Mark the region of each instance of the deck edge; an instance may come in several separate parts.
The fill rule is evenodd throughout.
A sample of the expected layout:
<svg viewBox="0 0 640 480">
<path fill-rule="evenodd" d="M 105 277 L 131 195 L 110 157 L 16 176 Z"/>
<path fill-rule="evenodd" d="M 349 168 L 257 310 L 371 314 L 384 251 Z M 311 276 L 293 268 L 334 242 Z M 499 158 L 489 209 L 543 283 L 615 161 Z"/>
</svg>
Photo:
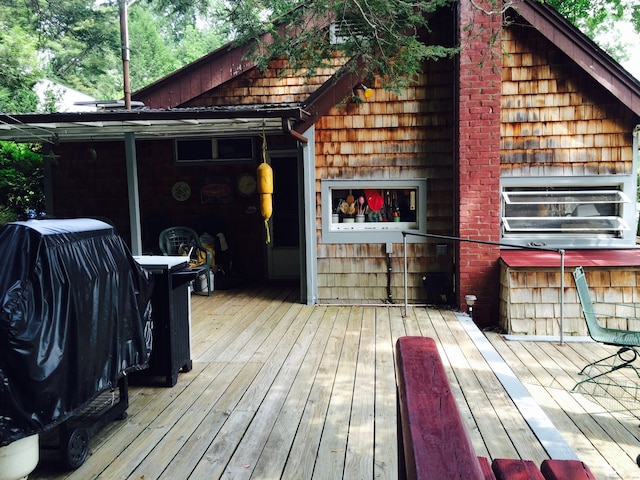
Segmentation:
<svg viewBox="0 0 640 480">
<path fill-rule="evenodd" d="M 512 370 L 466 313 L 453 312 L 457 318 L 507 392 L 551 459 L 566 460 L 579 460 L 579 458 L 546 414 L 534 399 Z"/>
</svg>

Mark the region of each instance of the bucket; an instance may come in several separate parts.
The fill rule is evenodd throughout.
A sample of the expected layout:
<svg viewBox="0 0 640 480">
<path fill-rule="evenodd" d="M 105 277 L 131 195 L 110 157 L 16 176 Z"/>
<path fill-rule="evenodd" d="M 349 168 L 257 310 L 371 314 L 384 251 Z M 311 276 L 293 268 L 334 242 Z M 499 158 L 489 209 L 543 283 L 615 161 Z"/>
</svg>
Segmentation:
<svg viewBox="0 0 640 480">
<path fill-rule="evenodd" d="M 36 468 L 39 460 L 39 438 L 37 434 L 13 442 L 3 447 L 0 447 L 0 480 L 15 480 L 26 479 L 29 474 Z"/>
<path fill-rule="evenodd" d="M 207 292 L 207 280 L 206 273 L 202 272 L 198 276 L 194 281 L 193 290 L 195 292 Z M 211 269 L 209 272 L 211 291 L 212 293 L 214 290 L 214 280 L 215 276 L 213 271 Z"/>
<path fill-rule="evenodd" d="M 206 274 L 203 273 L 198 276 L 198 285 L 200 287 L 195 290 L 199 291 L 206 291 L 207 289 L 207 281 Z"/>
</svg>

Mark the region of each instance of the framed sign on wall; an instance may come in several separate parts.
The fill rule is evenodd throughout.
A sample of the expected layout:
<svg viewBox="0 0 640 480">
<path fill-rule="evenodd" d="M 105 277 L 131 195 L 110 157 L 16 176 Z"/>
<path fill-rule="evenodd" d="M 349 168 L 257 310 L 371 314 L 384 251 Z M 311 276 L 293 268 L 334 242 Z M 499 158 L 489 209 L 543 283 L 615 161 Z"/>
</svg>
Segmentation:
<svg viewBox="0 0 640 480">
<path fill-rule="evenodd" d="M 233 202 L 234 187 L 235 188 L 233 180 L 229 177 L 210 177 L 204 179 L 200 187 L 200 199 L 202 204 L 225 204 Z"/>
</svg>

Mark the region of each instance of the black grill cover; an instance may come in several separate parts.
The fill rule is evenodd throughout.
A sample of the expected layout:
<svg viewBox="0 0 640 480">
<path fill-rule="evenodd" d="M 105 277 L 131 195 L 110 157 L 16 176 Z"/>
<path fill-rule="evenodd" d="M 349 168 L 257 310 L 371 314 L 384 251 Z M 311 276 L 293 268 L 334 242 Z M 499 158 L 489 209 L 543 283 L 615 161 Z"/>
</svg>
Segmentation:
<svg viewBox="0 0 640 480">
<path fill-rule="evenodd" d="M 147 368 L 151 349 L 151 308 L 152 278 L 133 258 L 124 242 L 106 222 L 90 219 L 67 220 L 33 220 L 8 224 L 0 228 L 0 446 L 44 430 L 67 419 L 105 390 L 114 388 L 125 372 Z"/>
</svg>

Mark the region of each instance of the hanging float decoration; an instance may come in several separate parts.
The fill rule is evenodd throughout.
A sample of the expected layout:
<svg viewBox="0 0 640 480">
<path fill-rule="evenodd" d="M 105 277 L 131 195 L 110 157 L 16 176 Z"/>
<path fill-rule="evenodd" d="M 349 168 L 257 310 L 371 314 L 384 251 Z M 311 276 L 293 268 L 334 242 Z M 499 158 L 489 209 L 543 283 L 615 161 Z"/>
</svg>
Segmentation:
<svg viewBox="0 0 640 480">
<path fill-rule="evenodd" d="M 272 167 L 267 163 L 266 146 L 266 137 L 263 131 L 263 146 L 262 150 L 263 156 L 263 162 L 258 166 L 256 175 L 257 179 L 257 189 L 260 196 L 260 208 L 261 214 L 264 219 L 266 234 L 266 244 L 269 244 L 271 240 L 270 238 L 269 221 L 273 212 L 273 199 L 272 199 L 274 188 Z"/>
</svg>

